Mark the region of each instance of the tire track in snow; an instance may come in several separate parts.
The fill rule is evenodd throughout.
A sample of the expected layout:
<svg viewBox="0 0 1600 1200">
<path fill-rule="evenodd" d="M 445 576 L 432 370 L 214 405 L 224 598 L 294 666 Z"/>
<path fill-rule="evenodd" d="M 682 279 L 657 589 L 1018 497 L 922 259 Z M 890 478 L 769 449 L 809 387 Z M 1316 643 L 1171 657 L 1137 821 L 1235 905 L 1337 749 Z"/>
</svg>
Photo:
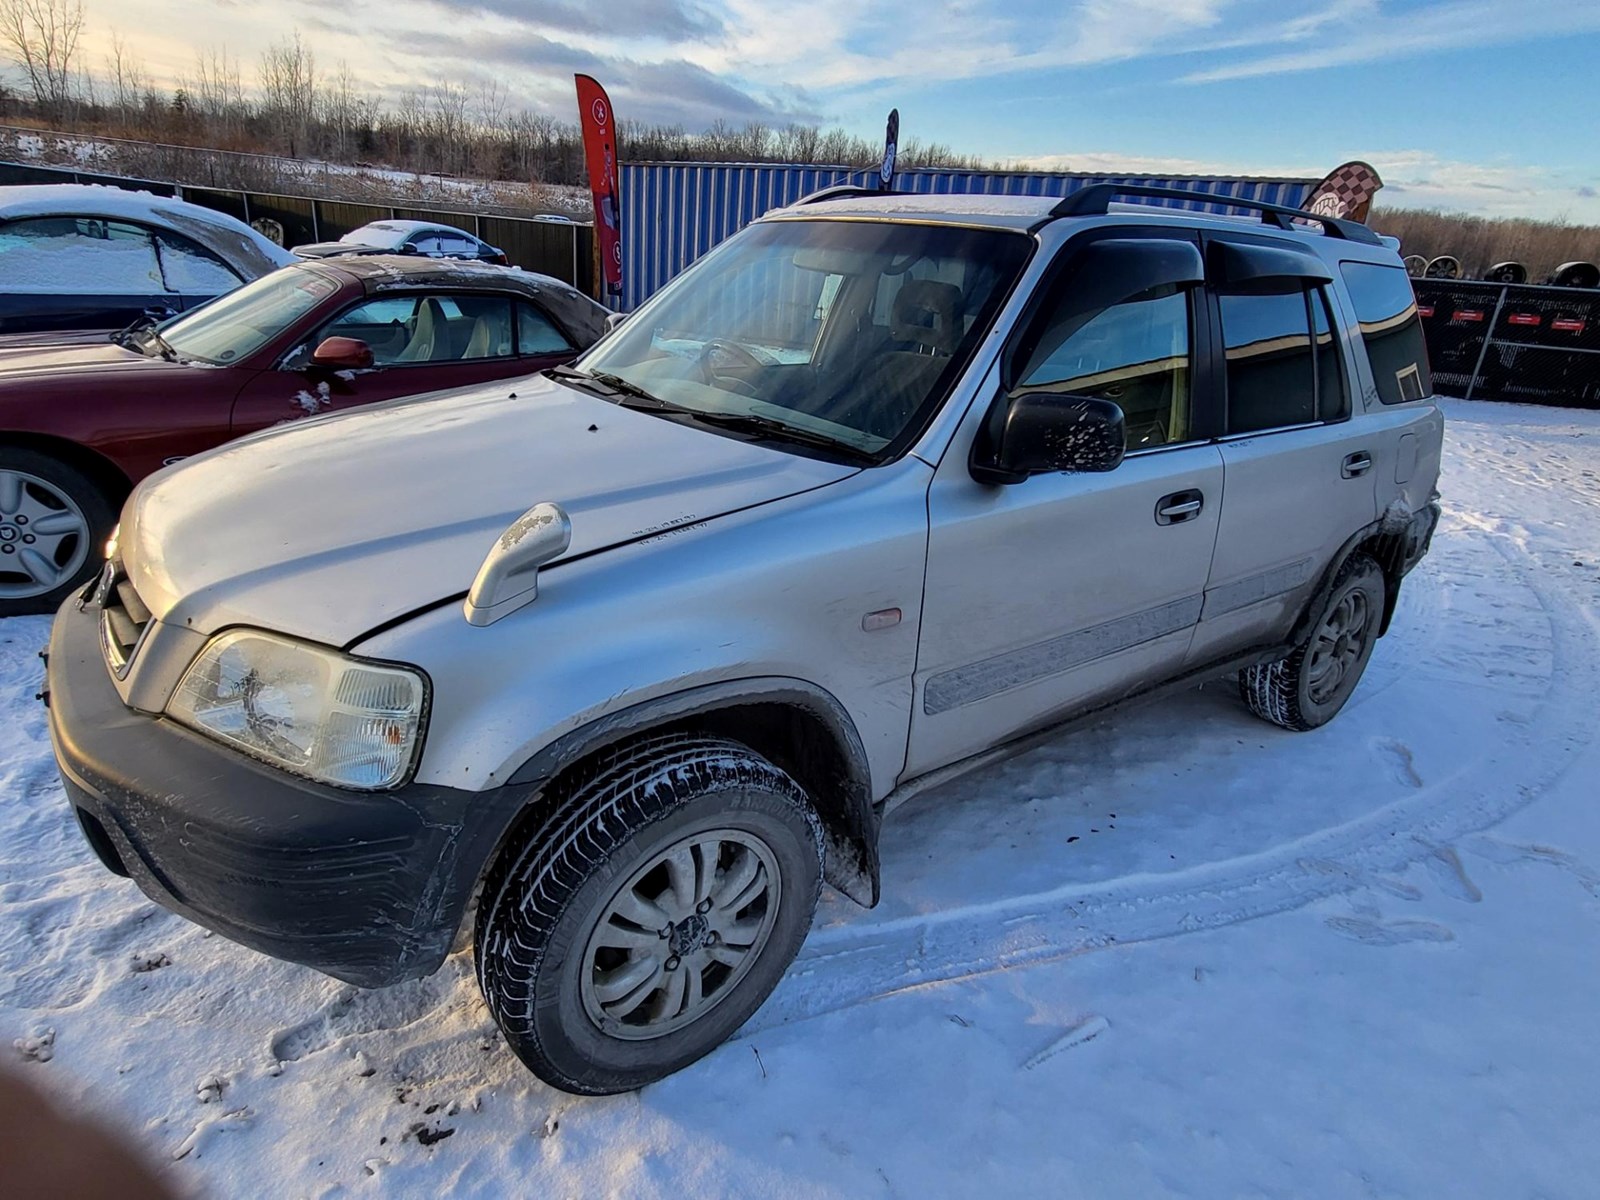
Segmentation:
<svg viewBox="0 0 1600 1200">
<path fill-rule="evenodd" d="M 1249 855 L 1170 873 L 1133 875 L 1098 885 L 1076 885 L 913 917 L 815 931 L 785 979 L 738 1036 L 742 1037 L 920 987 L 956 981 L 1099 949 L 1203 931 L 1289 910 L 1350 890 L 1375 874 L 1402 872 L 1414 862 L 1437 856 L 1437 848 L 1496 824 L 1548 791 L 1595 736 L 1588 706 L 1600 673 L 1600 639 L 1582 612 L 1547 584 L 1536 561 L 1513 534 L 1468 527 L 1460 534 L 1493 548 L 1535 598 L 1548 624 L 1551 679 L 1531 721 L 1503 724 L 1505 736 L 1490 752 L 1419 788 L 1408 779 L 1400 797 L 1355 820 Z"/>
</svg>

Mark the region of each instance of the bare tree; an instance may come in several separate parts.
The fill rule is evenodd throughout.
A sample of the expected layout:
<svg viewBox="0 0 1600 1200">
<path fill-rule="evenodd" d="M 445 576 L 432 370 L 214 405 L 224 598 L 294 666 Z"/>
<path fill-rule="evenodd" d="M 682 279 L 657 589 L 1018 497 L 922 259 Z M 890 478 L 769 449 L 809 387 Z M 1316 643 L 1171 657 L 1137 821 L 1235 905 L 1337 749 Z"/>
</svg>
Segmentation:
<svg viewBox="0 0 1600 1200">
<path fill-rule="evenodd" d="M 0 0 L 0 46 L 9 51 L 26 76 L 36 103 L 50 118 L 59 119 L 69 112 L 75 93 L 75 62 L 85 18 L 82 0 Z"/>
<path fill-rule="evenodd" d="M 445 173 L 462 174 L 466 161 L 465 144 L 468 127 L 467 115 L 469 102 L 468 90 L 464 85 L 441 79 L 430 90 L 430 106 L 427 118 L 427 129 L 431 162 L 425 162 L 422 169 Z"/>
<path fill-rule="evenodd" d="M 336 159 L 346 158 L 351 154 L 364 119 L 365 109 L 357 84 L 347 61 L 340 59 L 331 80 L 321 91 L 321 118 L 329 145 L 329 153 Z"/>
<path fill-rule="evenodd" d="M 142 94 L 149 86 L 143 65 L 131 56 L 119 32 L 114 32 L 111 41 L 111 54 L 106 57 L 105 71 L 109 103 L 120 121 L 132 123 L 138 119 Z"/>
<path fill-rule="evenodd" d="M 259 82 L 262 95 L 261 115 L 292 158 L 308 152 L 307 142 L 317 107 L 318 83 L 314 55 L 303 43 L 297 29 L 291 38 L 274 44 L 261 54 L 259 66 Z"/>
<path fill-rule="evenodd" d="M 196 50 L 196 76 L 189 88 L 193 108 L 217 138 L 230 143 L 243 132 L 249 115 L 249 107 L 244 94 L 239 58 L 228 55 L 227 47 Z"/>
</svg>

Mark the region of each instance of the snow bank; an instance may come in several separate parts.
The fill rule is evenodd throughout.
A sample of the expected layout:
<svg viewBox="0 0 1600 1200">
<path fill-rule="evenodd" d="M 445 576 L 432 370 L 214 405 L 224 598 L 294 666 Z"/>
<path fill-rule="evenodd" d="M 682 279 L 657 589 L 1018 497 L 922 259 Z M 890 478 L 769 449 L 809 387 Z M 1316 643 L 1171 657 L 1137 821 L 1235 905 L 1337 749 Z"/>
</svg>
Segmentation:
<svg viewBox="0 0 1600 1200">
<path fill-rule="evenodd" d="M 1592 1009 L 1600 978 L 1600 754 L 1592 715 L 1600 658 L 1600 415 L 1451 402 L 1441 530 L 1350 707 L 1328 728 L 1298 736 L 1253 721 L 1224 684 L 1117 714 L 918 797 L 886 822 L 884 905 L 870 913 L 829 897 L 797 966 L 735 1042 L 642 1095 L 583 1101 L 543 1088 L 515 1063 L 486 1017 L 464 952 L 431 978 L 369 993 L 248 952 L 160 910 L 92 860 L 56 785 L 37 691 L 44 618 L 0 621 L 0 706 L 11 732 L 0 758 L 0 1041 L 17 1069 L 68 1104 L 114 1117 L 183 1191 L 232 1195 L 615 1195 L 1582 1196 L 1600 1173 L 1592 1081 L 1600 1072 Z"/>
</svg>

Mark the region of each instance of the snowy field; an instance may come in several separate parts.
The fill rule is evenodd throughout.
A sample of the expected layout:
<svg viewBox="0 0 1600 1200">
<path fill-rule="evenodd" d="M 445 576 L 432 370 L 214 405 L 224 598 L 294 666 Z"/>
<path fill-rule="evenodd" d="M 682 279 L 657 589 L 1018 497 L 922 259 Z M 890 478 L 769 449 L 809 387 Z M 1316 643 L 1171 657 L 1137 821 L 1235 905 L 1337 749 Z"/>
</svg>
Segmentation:
<svg viewBox="0 0 1600 1200">
<path fill-rule="evenodd" d="M 638 1095 L 586 1101 L 545 1089 L 498 1042 L 461 953 L 431 980 L 364 993 L 307 970 L 265 959 L 167 915 L 92 860 L 60 796 L 36 693 L 45 619 L 0 622 L 0 709 L 10 716 L 0 771 L 0 1040 L 14 1068 L 70 1106 L 118 1121 L 183 1192 L 199 1196 L 956 1195 L 1480 1197 L 1592 1197 L 1599 1177 L 1600 751 L 1596 744 L 1600 647 L 1600 414 L 1449 401 L 1443 526 L 1349 708 L 1326 730 L 1295 736 L 1254 721 L 1221 684 L 1120 714 L 916 798 L 885 824 L 884 905 L 869 913 L 829 896 L 798 965 L 739 1037 L 693 1068 Z"/>
</svg>

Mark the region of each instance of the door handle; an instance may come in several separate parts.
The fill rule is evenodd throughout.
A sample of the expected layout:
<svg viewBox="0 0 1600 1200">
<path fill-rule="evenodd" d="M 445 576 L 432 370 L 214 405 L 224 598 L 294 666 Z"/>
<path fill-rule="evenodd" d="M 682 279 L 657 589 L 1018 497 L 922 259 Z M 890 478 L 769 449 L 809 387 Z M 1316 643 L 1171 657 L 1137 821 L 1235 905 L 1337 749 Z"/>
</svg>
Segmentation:
<svg viewBox="0 0 1600 1200">
<path fill-rule="evenodd" d="M 1196 488 L 1165 495 L 1157 503 L 1155 510 L 1155 520 L 1158 525 L 1172 525 L 1193 520 L 1203 510 L 1203 494 Z"/>
<path fill-rule="evenodd" d="M 1342 477 L 1347 479 L 1361 476 L 1368 472 L 1374 463 L 1370 454 L 1364 451 L 1358 451 L 1348 455 L 1343 459 L 1341 471 Z"/>
</svg>

